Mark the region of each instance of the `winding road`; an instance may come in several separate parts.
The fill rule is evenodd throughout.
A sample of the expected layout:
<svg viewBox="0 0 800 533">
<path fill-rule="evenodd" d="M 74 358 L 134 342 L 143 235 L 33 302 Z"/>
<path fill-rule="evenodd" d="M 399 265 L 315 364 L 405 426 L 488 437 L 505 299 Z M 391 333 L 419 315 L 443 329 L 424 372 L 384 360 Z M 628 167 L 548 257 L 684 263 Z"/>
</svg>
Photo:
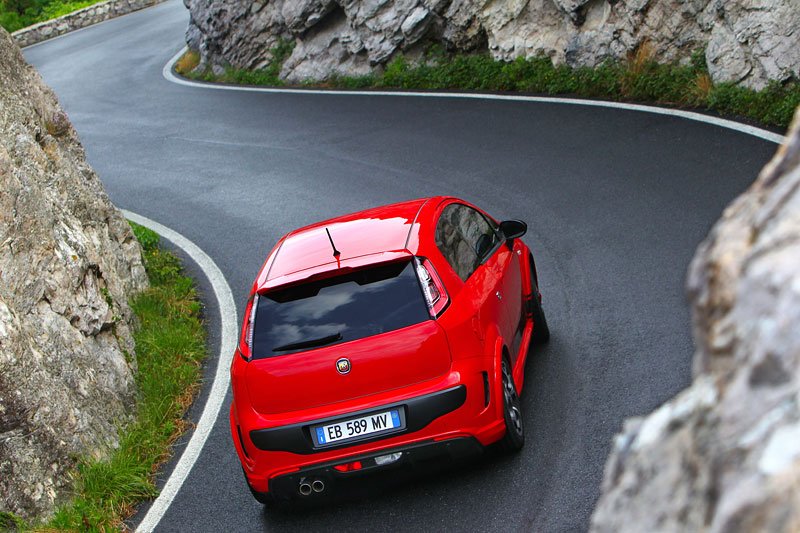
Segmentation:
<svg viewBox="0 0 800 533">
<path fill-rule="evenodd" d="M 736 131 L 674 117 L 624 110 L 552 103 L 378 95 L 278 94 L 210 90 L 172 84 L 161 75 L 164 65 L 182 46 L 189 15 L 179 0 L 172 1 L 26 49 L 24 54 L 59 95 L 114 203 L 157 221 L 193 240 L 220 266 L 239 305 L 269 249 L 284 232 L 311 222 L 376 205 L 430 195 L 451 194 L 466 198 L 499 217 L 519 217 L 530 223 L 527 241 L 537 258 L 544 302 L 554 337 L 548 346 L 530 353 L 523 404 L 529 440 L 521 453 L 512 457 L 491 457 L 469 466 L 396 486 L 373 486 L 368 496 L 301 513 L 265 513 L 247 491 L 229 436 L 227 417 L 230 395 L 193 469 L 159 524 L 158 531 L 348 530 L 585 531 L 600 488 L 605 459 L 624 418 L 649 412 L 688 384 L 693 350 L 684 287 L 686 268 L 695 250 L 725 206 L 751 182 L 776 149 L 775 144 Z M 218 342 L 219 314 L 211 301 L 208 313 L 213 342 Z M 215 359 L 205 369 L 209 380 L 214 376 Z"/>
</svg>

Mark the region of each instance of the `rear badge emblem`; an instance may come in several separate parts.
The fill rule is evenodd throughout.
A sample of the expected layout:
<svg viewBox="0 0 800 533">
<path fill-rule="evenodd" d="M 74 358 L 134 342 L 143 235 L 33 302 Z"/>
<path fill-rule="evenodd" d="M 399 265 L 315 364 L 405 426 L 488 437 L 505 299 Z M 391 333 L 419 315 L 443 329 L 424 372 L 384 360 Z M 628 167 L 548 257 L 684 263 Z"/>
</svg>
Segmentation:
<svg viewBox="0 0 800 533">
<path fill-rule="evenodd" d="M 341 358 L 336 361 L 336 368 L 339 373 L 343 375 L 349 373 L 351 369 L 351 363 L 349 359 L 345 358 Z"/>
</svg>

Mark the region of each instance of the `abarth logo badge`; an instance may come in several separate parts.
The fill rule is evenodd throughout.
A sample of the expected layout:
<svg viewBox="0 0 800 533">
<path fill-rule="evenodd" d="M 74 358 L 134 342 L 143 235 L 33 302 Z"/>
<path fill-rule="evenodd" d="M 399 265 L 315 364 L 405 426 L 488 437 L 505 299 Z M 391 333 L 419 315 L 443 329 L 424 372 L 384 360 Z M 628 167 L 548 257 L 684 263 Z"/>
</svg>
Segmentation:
<svg viewBox="0 0 800 533">
<path fill-rule="evenodd" d="M 349 373 L 351 369 L 351 363 L 349 359 L 345 358 L 341 358 L 336 361 L 336 368 L 339 373 L 343 375 Z"/>
</svg>

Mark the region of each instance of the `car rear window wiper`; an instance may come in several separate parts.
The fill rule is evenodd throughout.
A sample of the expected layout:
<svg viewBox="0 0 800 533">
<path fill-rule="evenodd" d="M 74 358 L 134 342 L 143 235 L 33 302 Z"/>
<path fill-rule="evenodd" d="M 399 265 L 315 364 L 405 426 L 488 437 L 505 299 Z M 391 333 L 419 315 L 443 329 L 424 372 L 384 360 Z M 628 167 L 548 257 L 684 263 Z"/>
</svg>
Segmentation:
<svg viewBox="0 0 800 533">
<path fill-rule="evenodd" d="M 329 344 L 342 340 L 342 336 L 340 332 L 335 334 L 322 337 L 288 344 L 273 348 L 272 351 L 275 352 L 288 351 L 321 346 Z"/>
</svg>

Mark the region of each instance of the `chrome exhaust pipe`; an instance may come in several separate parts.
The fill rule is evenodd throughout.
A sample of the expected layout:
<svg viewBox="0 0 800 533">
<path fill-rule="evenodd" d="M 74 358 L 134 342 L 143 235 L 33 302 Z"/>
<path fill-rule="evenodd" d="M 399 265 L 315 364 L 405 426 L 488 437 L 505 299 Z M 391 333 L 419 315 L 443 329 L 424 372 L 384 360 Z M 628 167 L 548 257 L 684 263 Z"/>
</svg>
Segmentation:
<svg viewBox="0 0 800 533">
<path fill-rule="evenodd" d="M 312 488 L 314 492 L 319 493 L 323 492 L 325 489 L 325 483 L 321 480 L 317 479 L 312 482 Z"/>
<path fill-rule="evenodd" d="M 307 482 L 304 480 L 300 482 L 299 487 L 299 493 L 303 496 L 309 496 L 312 492 L 312 485 Z"/>
</svg>

